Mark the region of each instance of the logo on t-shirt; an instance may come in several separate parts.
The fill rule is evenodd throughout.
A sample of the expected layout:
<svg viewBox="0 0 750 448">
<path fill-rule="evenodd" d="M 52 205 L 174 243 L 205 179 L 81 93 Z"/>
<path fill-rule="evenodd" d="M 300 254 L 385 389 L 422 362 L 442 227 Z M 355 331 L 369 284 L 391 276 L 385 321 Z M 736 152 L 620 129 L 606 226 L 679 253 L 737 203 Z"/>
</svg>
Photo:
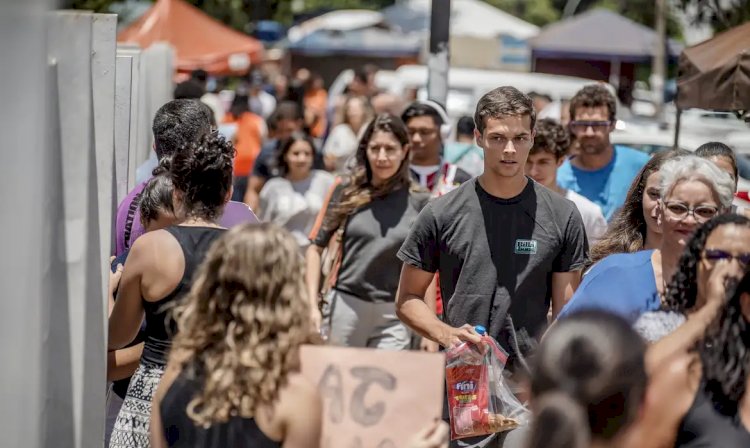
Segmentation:
<svg viewBox="0 0 750 448">
<path fill-rule="evenodd" d="M 515 243 L 515 247 L 514 254 L 537 254 L 537 240 L 531 240 L 517 239 Z"/>
</svg>

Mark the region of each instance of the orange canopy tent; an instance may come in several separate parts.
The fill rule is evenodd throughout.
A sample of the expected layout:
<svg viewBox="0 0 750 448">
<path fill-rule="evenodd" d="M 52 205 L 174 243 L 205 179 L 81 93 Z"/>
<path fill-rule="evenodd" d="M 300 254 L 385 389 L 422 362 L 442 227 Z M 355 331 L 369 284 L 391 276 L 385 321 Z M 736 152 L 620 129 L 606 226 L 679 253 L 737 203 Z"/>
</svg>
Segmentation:
<svg viewBox="0 0 750 448">
<path fill-rule="evenodd" d="M 247 72 L 251 64 L 262 62 L 263 46 L 258 40 L 230 28 L 183 0 L 159 0 L 145 14 L 119 33 L 117 40 L 121 42 L 137 43 L 141 48 L 146 48 L 155 42 L 164 41 L 175 47 L 177 71 L 186 72 L 201 68 L 214 75 L 229 74 L 242 74 Z"/>
</svg>

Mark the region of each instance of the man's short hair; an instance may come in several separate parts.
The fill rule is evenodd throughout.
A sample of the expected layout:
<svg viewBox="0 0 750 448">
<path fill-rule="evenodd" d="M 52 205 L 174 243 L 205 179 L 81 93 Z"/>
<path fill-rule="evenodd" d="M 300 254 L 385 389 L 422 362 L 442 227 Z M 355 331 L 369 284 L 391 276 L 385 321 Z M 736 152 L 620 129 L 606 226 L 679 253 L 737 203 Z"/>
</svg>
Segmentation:
<svg viewBox="0 0 750 448">
<path fill-rule="evenodd" d="M 279 122 L 283 120 L 289 120 L 296 121 L 304 119 L 303 114 L 299 105 L 297 102 L 289 101 L 283 101 L 278 104 L 276 108 L 267 120 L 267 124 L 270 129 L 275 130 Z"/>
<path fill-rule="evenodd" d="M 735 179 L 739 177 L 737 162 L 737 158 L 732 148 L 725 144 L 720 142 L 707 142 L 697 148 L 694 153 L 697 156 L 704 158 L 723 157 L 729 159 L 734 169 L 734 175 Z"/>
<path fill-rule="evenodd" d="M 477 129 L 482 135 L 486 126 L 486 121 L 489 117 L 495 119 L 516 116 L 521 116 L 528 115 L 531 120 L 531 129 L 534 129 L 536 121 L 536 114 L 533 108 L 532 100 L 527 96 L 514 87 L 508 86 L 503 86 L 494 89 L 483 95 L 477 104 L 474 120 Z"/>
<path fill-rule="evenodd" d="M 616 103 L 615 98 L 607 88 L 601 84 L 592 84 L 584 87 L 579 91 L 575 95 L 570 101 L 569 111 L 571 120 L 575 120 L 575 112 L 577 108 L 590 107 L 597 107 L 606 106 L 608 110 L 608 115 L 609 121 L 614 122 L 616 119 Z"/>
<path fill-rule="evenodd" d="M 402 114 L 401 119 L 406 125 L 410 119 L 418 117 L 427 116 L 432 117 L 435 124 L 438 127 L 444 124 L 443 119 L 438 111 L 433 107 L 428 104 L 417 101 L 410 104 Z"/>
<path fill-rule="evenodd" d="M 174 92 L 174 99 L 199 99 L 205 94 L 205 90 L 202 84 L 197 81 L 193 79 L 188 80 L 180 83 L 175 87 Z"/>
<path fill-rule="evenodd" d="M 546 152 L 551 154 L 558 160 L 566 155 L 570 145 L 570 136 L 566 128 L 548 117 L 537 122 L 535 127 L 536 131 L 533 145 L 529 154 L 536 154 L 542 152 Z"/>
<path fill-rule="evenodd" d="M 197 140 L 211 131 L 211 125 L 210 108 L 196 100 L 188 99 L 176 99 L 165 104 L 156 112 L 152 126 L 152 130 L 155 141 L 155 151 L 159 160 L 167 156 L 172 156 L 184 145 Z"/>
<path fill-rule="evenodd" d="M 553 101 L 552 97 L 546 94 L 535 92 L 537 91 L 530 91 L 529 93 L 528 91 L 528 96 L 533 100 L 537 98 L 543 99 L 544 100 L 548 102 L 552 102 Z"/>
<path fill-rule="evenodd" d="M 459 118 L 457 125 L 457 135 L 462 136 L 469 136 L 474 137 L 474 132 L 475 126 L 473 117 L 468 116 L 463 116 Z"/>
<path fill-rule="evenodd" d="M 191 79 L 197 80 L 199 82 L 204 84 L 206 83 L 208 78 L 208 74 L 205 70 L 201 69 L 196 69 L 191 72 Z"/>
</svg>

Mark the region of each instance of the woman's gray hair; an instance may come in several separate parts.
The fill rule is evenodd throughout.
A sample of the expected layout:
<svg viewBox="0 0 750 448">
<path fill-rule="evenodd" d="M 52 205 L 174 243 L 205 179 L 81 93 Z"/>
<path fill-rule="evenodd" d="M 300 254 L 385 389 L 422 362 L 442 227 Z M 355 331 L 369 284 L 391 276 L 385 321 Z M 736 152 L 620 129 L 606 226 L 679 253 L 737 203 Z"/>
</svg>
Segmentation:
<svg viewBox="0 0 750 448">
<path fill-rule="evenodd" d="M 691 154 L 670 160 L 664 163 L 660 169 L 662 198 L 669 196 L 678 183 L 685 181 L 701 181 L 712 189 L 714 195 L 719 201 L 720 208 L 726 209 L 731 206 L 734 195 L 734 182 L 728 174 L 716 166 L 713 162 Z"/>
</svg>

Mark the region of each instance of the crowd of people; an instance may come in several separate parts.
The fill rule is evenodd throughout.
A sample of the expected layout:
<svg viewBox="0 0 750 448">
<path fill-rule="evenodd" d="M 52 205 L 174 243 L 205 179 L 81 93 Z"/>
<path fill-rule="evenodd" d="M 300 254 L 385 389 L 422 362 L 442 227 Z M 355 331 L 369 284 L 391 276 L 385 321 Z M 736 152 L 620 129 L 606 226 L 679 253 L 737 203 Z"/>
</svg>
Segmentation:
<svg viewBox="0 0 750 448">
<path fill-rule="evenodd" d="M 442 104 L 416 98 L 403 105 L 376 90 L 372 66 L 358 70 L 343 96 L 330 102 L 320 77 L 306 70 L 267 81 L 257 72 L 240 81 L 230 101 L 207 90 L 207 73 L 198 70 L 152 118 L 156 168 L 118 205 L 110 287 L 107 425 L 105 447 L 319 447 L 323 404 L 317 389 L 300 376 L 299 348 L 306 343 L 377 349 L 440 351 L 465 342 L 479 344 L 478 324 L 508 353 L 505 382 L 534 415 L 529 426 L 494 435 L 450 442 L 451 446 L 558 447 L 750 447 L 750 399 L 745 393 L 750 380 L 750 213 L 733 205 L 738 176 L 734 152 L 720 142 L 708 142 L 694 151 L 670 150 L 651 155 L 609 142 L 617 117 L 616 101 L 605 85 L 587 85 L 569 101 L 569 124 L 537 116 L 532 97 L 510 86 L 496 88 L 479 98 L 474 116 L 458 118 L 455 128 Z M 446 423 L 440 422 L 414 430 L 413 448 L 449 446 Z"/>
</svg>

